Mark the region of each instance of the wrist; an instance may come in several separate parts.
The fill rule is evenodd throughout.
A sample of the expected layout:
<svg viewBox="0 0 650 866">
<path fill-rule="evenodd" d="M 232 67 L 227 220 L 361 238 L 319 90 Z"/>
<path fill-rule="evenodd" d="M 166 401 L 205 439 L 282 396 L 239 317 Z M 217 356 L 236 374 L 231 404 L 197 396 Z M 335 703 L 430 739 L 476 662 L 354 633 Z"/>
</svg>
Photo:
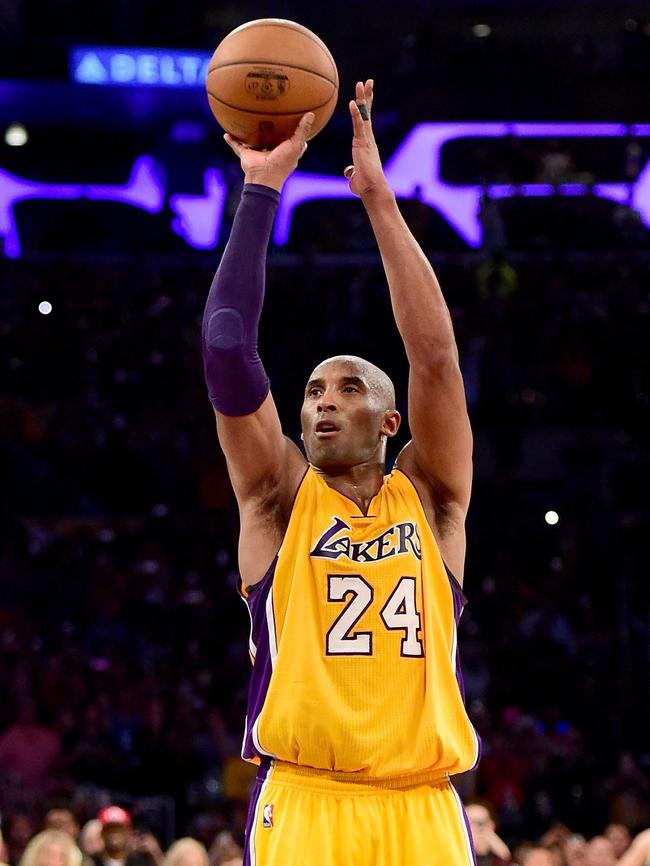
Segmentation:
<svg viewBox="0 0 650 866">
<path fill-rule="evenodd" d="M 386 181 L 377 185 L 362 193 L 360 197 L 366 209 L 389 208 L 397 206 L 395 194 Z"/>
<path fill-rule="evenodd" d="M 267 172 L 251 171 L 245 173 L 244 184 L 251 184 L 269 187 L 279 193 L 282 191 L 283 184 L 286 179 L 285 177 Z"/>
</svg>

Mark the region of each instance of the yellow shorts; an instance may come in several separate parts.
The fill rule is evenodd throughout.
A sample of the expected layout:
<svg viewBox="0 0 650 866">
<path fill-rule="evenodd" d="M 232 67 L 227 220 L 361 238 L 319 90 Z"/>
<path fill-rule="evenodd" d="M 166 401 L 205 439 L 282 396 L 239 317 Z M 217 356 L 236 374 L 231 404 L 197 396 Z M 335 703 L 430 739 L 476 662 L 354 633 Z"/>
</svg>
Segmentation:
<svg viewBox="0 0 650 866">
<path fill-rule="evenodd" d="M 249 806 L 244 866 L 475 866 L 471 836 L 460 799 L 448 778 L 426 774 L 382 781 L 349 781 L 344 774 L 315 770 L 275 761 L 260 770 Z"/>
</svg>

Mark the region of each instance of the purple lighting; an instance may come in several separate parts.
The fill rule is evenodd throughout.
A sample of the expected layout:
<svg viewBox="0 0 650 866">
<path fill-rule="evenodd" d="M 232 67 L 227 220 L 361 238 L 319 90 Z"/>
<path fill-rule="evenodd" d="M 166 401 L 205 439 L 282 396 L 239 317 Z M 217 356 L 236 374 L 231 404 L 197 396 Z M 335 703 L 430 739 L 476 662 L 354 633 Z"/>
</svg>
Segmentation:
<svg viewBox="0 0 650 866">
<path fill-rule="evenodd" d="M 227 192 L 227 187 L 221 173 L 215 169 L 208 169 L 204 175 L 204 196 L 175 194 L 169 197 L 170 208 L 177 215 L 172 224 L 173 231 L 194 247 L 202 249 L 214 248 L 218 240 Z"/>
<path fill-rule="evenodd" d="M 149 156 L 141 156 L 135 161 L 127 184 L 123 187 L 96 185 L 92 185 L 85 188 L 85 196 L 91 200 L 107 200 L 121 202 L 142 208 L 150 213 L 158 213 L 162 208 L 164 201 L 164 187 L 157 175 L 153 158 Z"/>
<path fill-rule="evenodd" d="M 650 229 L 650 160 L 634 182 L 582 184 L 495 184 L 487 186 L 450 184 L 440 178 L 441 153 L 445 143 L 464 138 L 502 138 L 506 136 L 533 138 L 617 138 L 628 141 L 636 137 L 650 137 L 650 124 L 578 123 L 455 123 L 423 123 L 415 126 L 384 165 L 388 182 L 398 197 L 419 199 L 438 211 L 470 247 L 477 248 L 482 244 L 482 230 L 479 218 L 480 199 L 483 193 L 496 200 L 515 196 L 538 197 L 551 196 L 574 197 L 590 195 L 627 205 L 638 211 L 644 224 Z M 134 162 L 128 181 L 124 186 L 41 183 L 17 177 L 0 168 L 0 237 L 4 242 L 4 252 L 7 257 L 19 257 L 21 249 L 14 211 L 14 203 L 28 199 L 79 199 L 122 202 L 154 214 L 162 211 L 166 195 L 173 218 L 170 228 L 188 244 L 199 249 L 212 249 L 218 242 L 227 191 L 223 175 L 217 169 L 209 168 L 204 172 L 204 193 L 197 195 L 166 191 L 152 156 L 142 155 Z M 295 210 L 302 203 L 317 199 L 351 199 L 352 195 L 344 177 L 296 172 L 285 183 L 274 228 L 274 243 L 281 246 L 287 243 Z"/>
<path fill-rule="evenodd" d="M 20 242 L 14 217 L 13 207 L 15 203 L 32 198 L 47 199 L 79 199 L 82 195 L 83 186 L 77 185 L 63 185 L 49 186 L 25 180 L 0 169 L 0 237 L 4 238 L 4 252 L 7 257 L 12 258 L 18 257 L 21 251 Z"/>
<path fill-rule="evenodd" d="M 21 251 L 14 213 L 14 204 L 19 201 L 29 199 L 74 199 L 107 200 L 126 203 L 143 209 L 153 214 L 160 211 L 164 202 L 164 188 L 156 173 L 154 161 L 150 156 L 141 156 L 135 161 L 128 181 L 125 186 L 48 184 L 25 180 L 0 169 L 0 237 L 4 238 L 4 252 L 7 257 L 12 258 L 18 257 Z"/>
<path fill-rule="evenodd" d="M 477 185 L 450 185 L 440 178 L 441 150 L 446 143 L 459 138 L 492 138 L 509 136 L 532 138 L 620 137 L 650 135 L 650 124 L 629 126 L 612 123 L 533 123 L 504 122 L 500 123 L 423 123 L 415 126 L 384 166 L 390 186 L 397 196 L 409 198 L 418 195 L 421 200 L 437 210 L 471 247 L 480 247 L 482 240 L 482 231 L 478 216 L 480 197 L 483 192 L 494 198 L 504 198 L 513 195 L 532 197 L 559 195 L 574 196 L 589 194 L 587 187 L 576 184 L 564 184 L 556 188 L 547 184 L 525 184 L 520 186 L 497 184 L 482 188 Z M 315 199 L 336 197 L 345 198 L 351 195 L 344 179 L 295 172 L 285 185 L 275 226 L 274 238 L 275 244 L 282 245 L 288 241 L 293 210 L 301 203 Z M 590 194 L 622 203 L 629 203 L 640 212 L 643 222 L 650 228 L 650 171 L 647 166 L 634 184 L 624 183 L 594 184 Z"/>
</svg>

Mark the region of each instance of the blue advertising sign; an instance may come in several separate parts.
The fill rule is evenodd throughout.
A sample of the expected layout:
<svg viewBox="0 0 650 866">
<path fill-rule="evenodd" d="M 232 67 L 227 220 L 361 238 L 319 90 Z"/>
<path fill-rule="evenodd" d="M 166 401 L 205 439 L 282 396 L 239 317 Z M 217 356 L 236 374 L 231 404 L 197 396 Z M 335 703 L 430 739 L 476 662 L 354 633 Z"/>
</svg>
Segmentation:
<svg viewBox="0 0 650 866">
<path fill-rule="evenodd" d="M 189 88 L 204 87 L 211 54 L 203 52 L 166 50 L 143 48 L 128 48 L 93 46 L 77 46 L 70 49 L 69 62 L 71 78 L 77 83 L 110 86 L 130 86 Z"/>
</svg>

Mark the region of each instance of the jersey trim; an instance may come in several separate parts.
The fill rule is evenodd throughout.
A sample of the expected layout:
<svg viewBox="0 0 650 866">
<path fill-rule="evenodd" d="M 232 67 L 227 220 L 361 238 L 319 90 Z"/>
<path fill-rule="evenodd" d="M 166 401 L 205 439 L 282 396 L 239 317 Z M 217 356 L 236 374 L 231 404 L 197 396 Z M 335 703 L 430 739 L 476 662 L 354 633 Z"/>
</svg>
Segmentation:
<svg viewBox="0 0 650 866">
<path fill-rule="evenodd" d="M 439 546 L 438 541 L 432 528 L 427 520 L 427 524 L 432 533 L 442 561 L 449 577 L 453 584 L 455 584 L 463 597 L 465 603 L 467 603 L 467 599 L 464 593 L 462 584 L 460 582 L 455 576 L 444 560 Z M 400 472 L 410 483 L 417 497 L 426 519 L 426 512 L 419 492 L 411 476 L 398 466 L 394 466 L 393 471 Z"/>
<path fill-rule="evenodd" d="M 246 585 L 241 574 L 238 576 L 237 589 L 241 597 L 245 600 L 256 593 L 261 584 L 266 580 L 270 572 L 274 569 L 280 554 L 284 540 L 284 536 L 273 559 L 267 571 L 262 579 L 256 583 L 251 585 Z M 290 513 L 292 513 L 295 503 L 309 470 L 311 464 L 307 464 L 305 471 L 298 485 L 290 506 Z"/>
</svg>

